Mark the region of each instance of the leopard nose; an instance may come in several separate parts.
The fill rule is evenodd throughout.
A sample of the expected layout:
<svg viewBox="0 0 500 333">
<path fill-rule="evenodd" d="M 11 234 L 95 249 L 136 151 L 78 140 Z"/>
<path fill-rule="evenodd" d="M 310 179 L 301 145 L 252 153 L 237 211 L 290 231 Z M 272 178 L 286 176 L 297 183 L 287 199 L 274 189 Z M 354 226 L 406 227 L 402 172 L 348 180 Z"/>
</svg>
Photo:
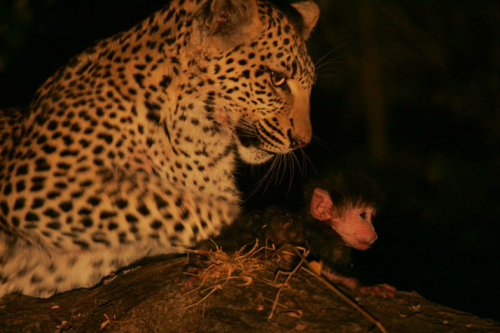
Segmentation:
<svg viewBox="0 0 500 333">
<path fill-rule="evenodd" d="M 292 149 L 296 149 L 301 148 L 305 146 L 309 143 L 311 139 L 311 135 L 301 135 L 298 133 L 292 133 L 292 130 L 288 130 L 288 135 L 290 142 L 290 148 Z"/>
</svg>

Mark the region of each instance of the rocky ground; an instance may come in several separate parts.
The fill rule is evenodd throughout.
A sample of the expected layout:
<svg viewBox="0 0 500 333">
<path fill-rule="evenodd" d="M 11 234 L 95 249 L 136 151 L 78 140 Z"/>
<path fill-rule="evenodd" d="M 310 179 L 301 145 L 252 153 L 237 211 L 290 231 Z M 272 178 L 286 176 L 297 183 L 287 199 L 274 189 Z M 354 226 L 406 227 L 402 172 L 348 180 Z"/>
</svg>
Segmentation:
<svg viewBox="0 0 500 333">
<path fill-rule="evenodd" d="M 258 245 L 230 256 L 221 251 L 210 254 L 213 264 L 207 268 L 199 269 L 191 273 L 186 273 L 187 257 L 181 257 L 148 263 L 120 273 L 94 288 L 67 292 L 48 299 L 36 299 L 24 296 L 10 295 L 0 299 L 0 332 L 219 332 L 375 332 L 411 332 L 415 333 L 450 332 L 500 332 L 500 323 L 455 310 L 427 301 L 415 292 L 398 291 L 393 299 L 386 299 L 376 296 L 364 296 L 345 289 L 340 290 L 364 310 L 358 310 L 306 268 L 304 263 L 295 266 L 294 275 L 280 273 L 276 279 L 280 259 L 262 255 L 266 250 Z"/>
</svg>

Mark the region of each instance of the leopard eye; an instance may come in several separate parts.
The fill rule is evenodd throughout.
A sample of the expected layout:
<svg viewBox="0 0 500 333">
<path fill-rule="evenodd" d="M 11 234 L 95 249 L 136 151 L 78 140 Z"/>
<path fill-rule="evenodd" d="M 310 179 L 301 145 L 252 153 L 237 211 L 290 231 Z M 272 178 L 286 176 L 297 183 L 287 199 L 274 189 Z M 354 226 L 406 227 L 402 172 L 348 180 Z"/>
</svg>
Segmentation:
<svg viewBox="0 0 500 333">
<path fill-rule="evenodd" d="M 282 86 L 286 81 L 286 77 L 282 74 L 275 72 L 271 72 L 271 81 L 274 86 L 279 87 L 277 86 Z"/>
</svg>

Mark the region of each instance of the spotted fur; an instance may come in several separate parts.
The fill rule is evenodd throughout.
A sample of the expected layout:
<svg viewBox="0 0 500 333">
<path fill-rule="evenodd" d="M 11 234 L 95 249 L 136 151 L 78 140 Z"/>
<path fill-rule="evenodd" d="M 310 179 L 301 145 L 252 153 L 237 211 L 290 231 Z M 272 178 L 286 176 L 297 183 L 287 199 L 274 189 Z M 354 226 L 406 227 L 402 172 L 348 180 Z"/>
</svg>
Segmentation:
<svg viewBox="0 0 500 333">
<path fill-rule="evenodd" d="M 240 195 L 235 185 L 234 172 L 236 158 L 252 164 L 263 163 L 278 154 L 285 154 L 310 142 L 309 97 L 314 77 L 314 69 L 304 44 L 319 15 L 317 6 L 309 0 L 280 9 L 268 2 L 257 0 L 175 0 L 131 29 L 99 42 L 58 70 L 37 92 L 26 115 L 14 110 L 0 113 L 0 295 L 17 292 L 38 297 L 47 297 L 70 289 L 93 286 L 109 273 L 144 257 L 179 251 L 175 246 L 189 246 L 218 233 L 222 226 L 230 224 L 238 214 Z"/>
</svg>

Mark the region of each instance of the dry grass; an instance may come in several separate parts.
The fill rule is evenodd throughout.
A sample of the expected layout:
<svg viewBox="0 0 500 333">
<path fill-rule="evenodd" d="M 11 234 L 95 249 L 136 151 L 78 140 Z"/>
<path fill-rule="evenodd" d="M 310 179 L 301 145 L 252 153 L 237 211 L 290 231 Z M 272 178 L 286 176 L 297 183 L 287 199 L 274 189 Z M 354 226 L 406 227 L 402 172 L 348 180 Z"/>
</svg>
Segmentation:
<svg viewBox="0 0 500 333">
<path fill-rule="evenodd" d="M 244 286 L 253 283 L 253 280 L 258 278 L 255 273 L 258 271 L 265 271 L 266 267 L 266 262 L 257 258 L 257 254 L 263 251 L 274 251 L 275 247 L 259 247 L 258 239 L 249 251 L 245 251 L 249 244 L 245 245 L 233 254 L 230 255 L 223 251 L 218 245 L 214 243 L 215 247 L 215 251 L 197 250 L 185 250 L 189 253 L 201 255 L 206 255 L 211 259 L 211 264 L 196 274 L 186 273 L 200 281 L 200 285 L 187 293 L 198 291 L 203 294 L 209 291 L 203 298 L 195 303 L 186 306 L 186 308 L 192 307 L 200 304 L 218 289 L 222 289 L 229 281 L 236 280 L 241 280 L 243 283 L 239 286 Z M 210 287 L 202 289 L 207 283 Z"/>
<path fill-rule="evenodd" d="M 223 288 L 229 281 L 239 280 L 243 282 L 240 286 L 250 285 L 255 279 L 278 289 L 269 315 L 268 320 L 272 319 L 278 306 L 285 308 L 284 312 L 295 317 L 301 317 L 303 312 L 299 309 L 288 309 L 279 303 L 279 299 L 282 291 L 286 288 L 290 288 L 289 280 L 297 274 L 301 269 L 315 277 L 336 294 L 353 307 L 376 326 L 384 333 L 387 332 L 380 322 L 341 291 L 334 285 L 321 276 L 321 264 L 319 267 L 307 260 L 308 250 L 303 248 L 292 246 L 291 251 L 287 251 L 291 246 L 286 246 L 276 250 L 274 243 L 270 248 L 267 244 L 263 247 L 259 247 L 259 243 L 258 239 L 249 251 L 245 252 L 245 250 L 250 244 L 245 245 L 233 254 L 229 255 L 223 251 L 215 242 L 215 251 L 193 250 L 185 250 L 189 253 L 207 255 L 211 260 L 211 264 L 196 274 L 186 273 L 200 281 L 199 286 L 187 292 L 190 293 L 197 291 L 204 295 L 200 300 L 185 307 L 188 308 L 200 305 L 218 290 Z M 290 271 L 278 270 L 273 281 L 257 276 L 257 272 L 264 272 L 267 268 L 267 262 L 268 258 L 273 258 L 279 262 L 283 256 L 299 256 L 300 262 Z M 284 282 L 279 282 L 281 276 L 285 276 Z M 261 254 L 264 252 L 263 259 L 256 255 Z M 203 288 L 207 283 L 210 287 Z"/>
<path fill-rule="evenodd" d="M 258 276 L 256 273 L 267 269 L 268 258 L 272 257 L 276 261 L 281 261 L 283 256 L 296 256 L 293 252 L 286 251 L 286 248 L 275 249 L 274 243 L 271 247 L 267 245 L 260 247 L 257 239 L 252 248 L 248 251 L 244 251 L 250 244 L 245 245 L 233 254 L 229 255 L 225 252 L 215 243 L 215 251 L 193 250 L 187 250 L 188 253 L 192 253 L 206 255 L 211 259 L 211 265 L 196 274 L 186 273 L 200 281 L 199 286 L 189 291 L 188 293 L 198 291 L 205 296 L 196 302 L 186 306 L 188 308 L 199 305 L 209 298 L 216 291 L 223 288 L 229 281 L 240 280 L 243 282 L 240 286 L 248 285 L 257 280 L 279 289 L 273 302 L 272 308 L 268 320 L 272 319 L 277 306 L 286 307 L 278 303 L 282 291 L 286 288 L 290 287 L 289 281 L 299 270 L 303 265 L 303 260 L 290 272 L 279 270 L 275 276 L 274 280 L 266 279 Z M 301 315 L 301 311 L 297 309 L 288 309 L 285 311 L 293 316 Z M 285 281 L 279 282 L 281 276 L 285 276 Z M 308 255 L 307 250 L 303 249 L 304 255 Z M 203 289 L 204 285 L 209 285 L 209 287 Z M 263 256 L 257 256 L 257 254 L 263 254 Z"/>
</svg>

